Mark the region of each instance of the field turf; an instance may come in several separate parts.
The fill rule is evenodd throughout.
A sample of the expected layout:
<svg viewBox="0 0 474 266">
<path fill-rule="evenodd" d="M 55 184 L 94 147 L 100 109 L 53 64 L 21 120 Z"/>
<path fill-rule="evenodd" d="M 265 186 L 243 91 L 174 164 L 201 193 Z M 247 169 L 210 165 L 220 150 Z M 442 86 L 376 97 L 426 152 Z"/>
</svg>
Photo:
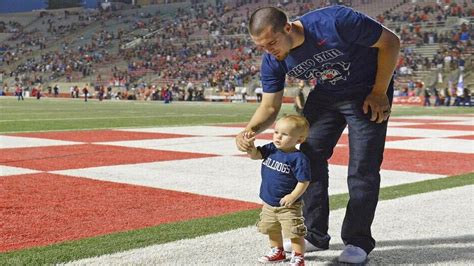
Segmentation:
<svg viewBox="0 0 474 266">
<path fill-rule="evenodd" d="M 45 143 L 35 147 L 20 147 L 6 148 L 10 143 L 2 143 L 3 153 L 0 158 L 5 169 L 19 169 L 31 171 L 20 174 L 4 174 L 0 183 L 0 191 L 4 185 L 6 193 L 0 196 L 6 207 L 0 214 L 0 223 L 13 230 L 2 238 L 12 244 L 0 252 L 0 265 L 21 265 L 54 264 L 180 240 L 250 226 L 254 224 L 259 211 L 255 202 L 224 199 L 217 194 L 210 197 L 195 194 L 190 186 L 178 191 L 173 190 L 173 185 L 179 185 L 181 178 L 187 182 L 186 176 L 177 173 L 169 187 L 158 188 L 141 184 L 135 185 L 126 180 L 115 183 L 112 171 L 119 171 L 140 163 L 150 168 L 168 166 L 183 160 L 200 162 L 204 166 L 213 161 L 220 162 L 229 158 L 235 163 L 239 162 L 239 155 L 226 154 L 233 141 L 232 134 L 205 135 L 193 136 L 192 126 L 178 132 L 170 132 L 165 129 L 171 126 L 188 126 L 219 125 L 222 132 L 227 132 L 229 128 L 243 127 L 250 118 L 258 105 L 254 103 L 173 103 L 129 101 L 90 101 L 86 103 L 81 100 L 44 98 L 40 100 L 28 99 L 20 102 L 11 98 L 0 98 L 0 134 L 12 140 L 22 138 Z M 436 120 L 436 116 L 470 118 L 474 112 L 473 108 L 453 107 L 394 106 L 392 116 L 398 125 L 387 139 L 393 147 L 386 150 L 384 169 L 402 174 L 412 172 L 413 176 L 432 175 L 431 179 L 385 186 L 381 189 L 380 200 L 389 200 L 412 195 L 474 184 L 474 174 L 469 161 L 473 154 L 468 151 L 452 152 L 449 143 L 466 143 L 473 139 L 470 122 L 447 124 Z M 438 148 L 448 150 L 438 154 L 468 158 L 461 164 L 459 172 L 454 171 L 454 165 L 442 164 L 435 151 L 409 149 L 405 150 L 396 146 L 397 141 L 424 144 L 423 137 L 398 135 L 404 128 L 417 132 L 445 132 L 449 130 L 466 133 L 459 136 L 432 137 L 445 145 Z M 202 205 L 202 216 L 186 217 L 186 211 L 180 211 L 183 217 L 154 215 L 154 206 L 170 197 L 182 198 L 184 194 L 196 198 L 193 202 L 222 201 L 222 210 L 209 211 Z M 32 231 L 37 237 L 38 243 L 29 244 L 18 240 L 29 240 L 19 233 L 35 226 L 50 229 L 50 235 L 60 229 L 64 232 L 74 232 L 75 236 L 57 235 L 57 241 L 39 240 L 45 233 Z M 211 142 L 221 142 L 227 145 L 210 147 L 222 153 L 186 151 L 196 145 L 187 142 L 193 138 Z M 331 210 L 345 208 L 348 193 L 335 193 L 330 196 Z M 344 147 L 338 147 L 330 163 L 340 168 L 347 166 Z M 101 176 L 100 168 L 112 179 L 102 180 L 87 179 L 87 174 Z M 7 224 L 8 218 L 20 218 L 24 222 L 30 222 L 31 226 L 16 227 L 20 222 Z M 66 210 L 79 216 L 69 220 L 66 214 L 60 217 L 56 210 Z M 291 104 L 284 104 L 279 115 L 294 112 Z M 176 151 L 166 150 L 166 141 L 177 143 Z M 166 172 L 161 176 L 155 172 L 153 177 L 166 183 Z M 404 157 L 408 154 L 420 156 L 415 163 Z M 29 220 L 30 215 L 37 213 L 51 215 Z M 140 208 L 141 202 L 149 202 L 153 199 L 156 204 Z M 262 134 L 260 141 L 268 141 L 271 133 Z M 189 184 L 199 184 L 201 176 L 197 175 Z M 132 176 L 138 181 L 142 175 L 129 170 Z M 253 177 L 254 173 L 246 170 L 241 174 Z M 341 140 L 340 144 L 347 145 L 347 134 Z M 102 158 L 97 160 L 94 154 L 101 151 Z M 154 144 L 159 146 L 142 147 L 143 143 Z M 43 202 L 50 210 L 40 210 Z M 84 217 L 90 218 L 89 224 L 84 224 Z M 76 232 L 81 226 L 87 228 L 82 232 Z M 404 170 L 404 164 L 414 166 Z M 58 145 L 47 146 L 57 140 Z M 88 199 L 83 199 L 78 195 L 87 195 Z M 426 166 L 427 162 L 440 164 Z M 201 169 L 205 176 L 208 170 Z M 107 217 L 106 221 L 101 220 L 102 216 Z M 66 229 L 70 225 L 76 229 Z M 89 173 L 86 169 L 97 171 Z"/>
</svg>

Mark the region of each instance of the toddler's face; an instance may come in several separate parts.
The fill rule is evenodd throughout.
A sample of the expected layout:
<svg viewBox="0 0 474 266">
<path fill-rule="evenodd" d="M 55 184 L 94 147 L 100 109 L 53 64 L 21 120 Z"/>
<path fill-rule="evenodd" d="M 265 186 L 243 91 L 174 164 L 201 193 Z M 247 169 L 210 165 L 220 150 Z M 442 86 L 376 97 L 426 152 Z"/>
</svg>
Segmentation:
<svg viewBox="0 0 474 266">
<path fill-rule="evenodd" d="M 278 121 L 275 126 L 273 137 L 273 142 L 276 147 L 281 150 L 286 151 L 292 151 L 296 149 L 295 146 L 301 142 L 302 137 L 300 136 L 300 132 L 296 129 L 292 123 L 288 121 L 283 119 Z"/>
</svg>

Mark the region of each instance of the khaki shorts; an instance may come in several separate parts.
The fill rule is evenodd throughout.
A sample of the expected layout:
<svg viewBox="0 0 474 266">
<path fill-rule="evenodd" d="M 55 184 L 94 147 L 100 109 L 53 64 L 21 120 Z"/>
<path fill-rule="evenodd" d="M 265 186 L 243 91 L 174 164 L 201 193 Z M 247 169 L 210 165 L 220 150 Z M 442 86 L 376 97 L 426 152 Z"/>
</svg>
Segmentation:
<svg viewBox="0 0 474 266">
<path fill-rule="evenodd" d="M 260 233 L 267 234 L 279 233 L 283 232 L 283 238 L 296 238 L 300 237 L 305 236 L 307 231 L 302 214 L 303 200 L 298 202 L 289 207 L 274 207 L 264 203 L 262 210 L 260 214 L 260 218 L 257 224 L 257 228 Z"/>
</svg>

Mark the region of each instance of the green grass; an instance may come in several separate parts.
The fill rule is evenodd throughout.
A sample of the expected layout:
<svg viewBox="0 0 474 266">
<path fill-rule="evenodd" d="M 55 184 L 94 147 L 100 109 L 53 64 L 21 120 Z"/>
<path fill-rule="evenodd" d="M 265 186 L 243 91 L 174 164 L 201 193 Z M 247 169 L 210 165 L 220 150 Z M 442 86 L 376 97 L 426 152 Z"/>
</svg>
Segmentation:
<svg viewBox="0 0 474 266">
<path fill-rule="evenodd" d="M 391 116 L 415 116 L 428 115 L 432 116 L 441 115 L 453 115 L 460 114 L 458 115 L 467 114 L 474 114 L 474 108 L 466 107 L 447 107 L 443 106 L 439 107 L 430 106 L 432 107 L 416 106 L 404 106 L 394 105 L 393 110 Z"/>
<path fill-rule="evenodd" d="M 81 100 L 67 99 L 27 99 L 22 103 L 13 98 L 0 98 L 0 133 L 50 131 L 71 130 L 102 129 L 128 127 L 147 127 L 193 125 L 248 122 L 258 105 L 254 103 L 243 104 L 239 103 L 212 103 L 208 102 L 196 103 L 188 103 L 178 102 L 170 104 L 159 102 L 127 101 L 108 101 L 100 102 L 93 100 L 86 103 Z M 458 114 L 474 113 L 474 108 L 455 107 L 427 107 L 415 106 L 411 107 L 395 106 L 391 116 Z M 280 113 L 281 114 L 294 112 L 291 104 L 284 104 Z"/>
<path fill-rule="evenodd" d="M 182 222 L 163 225 L 125 232 L 116 233 L 108 235 L 61 243 L 48 246 L 28 249 L 0 254 L 0 265 L 26 265 L 53 264 L 97 256 L 174 241 L 182 239 L 189 239 L 208 234 L 226 231 L 253 225 L 257 218 L 260 210 L 256 209 L 215 217 L 211 217 Z M 474 173 L 412 183 L 382 188 L 379 195 L 380 200 L 386 200 L 440 190 L 474 184 Z M 348 194 L 339 194 L 330 196 L 331 211 L 343 208 L 347 205 Z"/>
<path fill-rule="evenodd" d="M 208 103 L 190 104 L 182 103 L 164 104 L 160 102 L 120 101 L 106 101 L 102 102 L 94 101 L 84 102 L 79 100 L 61 99 L 43 99 L 39 101 L 28 99 L 23 103 L 12 99 L 0 100 L 0 110 L 2 114 L 0 121 L 0 133 L 56 130 L 102 129 L 124 127 L 145 127 L 179 125 L 197 125 L 217 123 L 225 123 L 242 122 L 248 120 L 256 109 L 257 104 L 230 104 Z"/>
</svg>

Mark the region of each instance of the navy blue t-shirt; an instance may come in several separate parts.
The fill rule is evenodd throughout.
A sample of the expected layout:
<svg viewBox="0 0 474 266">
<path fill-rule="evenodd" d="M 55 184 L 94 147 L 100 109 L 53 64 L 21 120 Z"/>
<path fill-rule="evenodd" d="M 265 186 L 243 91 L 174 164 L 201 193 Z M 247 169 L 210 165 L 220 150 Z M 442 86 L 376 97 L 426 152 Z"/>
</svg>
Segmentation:
<svg viewBox="0 0 474 266">
<path fill-rule="evenodd" d="M 264 92 L 271 93 L 281 91 L 284 87 L 285 75 L 304 80 L 316 80 L 316 90 L 335 95 L 350 95 L 360 92 L 369 92 L 375 81 L 375 76 L 377 68 L 377 59 L 378 49 L 369 47 L 376 43 L 380 37 L 382 32 L 381 24 L 369 17 L 350 8 L 342 6 L 332 6 L 326 8 L 318 9 L 304 15 L 299 19 L 303 26 L 305 39 L 303 44 L 291 50 L 288 56 L 282 61 L 278 61 L 273 55 L 265 53 L 262 60 L 261 71 L 261 78 Z"/>
<path fill-rule="evenodd" d="M 299 182 L 303 182 L 311 180 L 309 159 L 299 150 L 292 152 L 284 152 L 278 149 L 273 143 L 270 143 L 258 148 L 262 155 L 263 159 L 261 171 L 262 180 L 260 190 L 260 198 L 266 203 L 275 207 L 280 207 L 280 200 L 286 195 L 291 193 Z"/>
</svg>

